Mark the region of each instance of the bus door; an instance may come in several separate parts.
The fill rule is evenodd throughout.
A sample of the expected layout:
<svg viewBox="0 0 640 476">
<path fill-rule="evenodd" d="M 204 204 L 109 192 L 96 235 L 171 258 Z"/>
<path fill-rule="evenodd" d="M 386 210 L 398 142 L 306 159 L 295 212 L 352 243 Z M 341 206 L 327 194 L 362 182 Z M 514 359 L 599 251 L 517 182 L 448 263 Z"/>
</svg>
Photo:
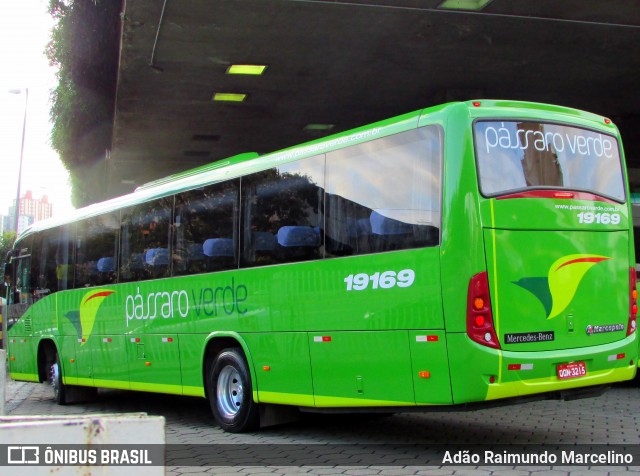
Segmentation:
<svg viewBox="0 0 640 476">
<path fill-rule="evenodd" d="M 38 374 L 34 364 L 32 356 L 35 352 L 33 340 L 32 324 L 29 310 L 33 302 L 31 271 L 31 239 L 21 241 L 15 248 L 10 259 L 10 289 L 8 293 L 7 313 L 8 355 L 10 372 L 13 378 L 20 380 L 38 380 Z"/>
</svg>

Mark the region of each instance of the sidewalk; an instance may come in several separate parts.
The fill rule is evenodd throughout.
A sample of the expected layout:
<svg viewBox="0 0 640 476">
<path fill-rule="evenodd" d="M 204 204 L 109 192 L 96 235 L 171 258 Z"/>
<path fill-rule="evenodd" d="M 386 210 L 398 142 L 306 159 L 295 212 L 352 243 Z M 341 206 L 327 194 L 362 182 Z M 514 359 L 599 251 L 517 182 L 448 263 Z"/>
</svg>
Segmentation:
<svg viewBox="0 0 640 476">
<path fill-rule="evenodd" d="M 6 379 L 2 384 L 5 394 L 5 411 L 6 415 L 10 415 L 20 407 L 28 402 L 30 395 L 34 393 L 34 384 L 29 382 L 21 382 L 10 380 L 7 375 Z M 26 414 L 29 412 L 21 411 L 16 414 Z M 45 387 L 45 384 L 40 384 L 39 386 Z"/>
</svg>

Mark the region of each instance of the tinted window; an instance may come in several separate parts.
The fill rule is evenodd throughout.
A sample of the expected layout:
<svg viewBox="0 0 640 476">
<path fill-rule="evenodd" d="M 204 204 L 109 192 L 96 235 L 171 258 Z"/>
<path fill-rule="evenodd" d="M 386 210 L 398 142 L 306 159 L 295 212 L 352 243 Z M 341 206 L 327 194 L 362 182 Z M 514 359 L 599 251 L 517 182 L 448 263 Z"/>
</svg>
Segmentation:
<svg viewBox="0 0 640 476">
<path fill-rule="evenodd" d="M 23 239 L 15 246 L 11 263 L 12 272 L 11 279 L 12 290 L 10 294 L 10 304 L 21 305 L 28 305 L 33 302 L 32 273 L 31 267 L 32 249 L 32 237 L 28 237 Z M 28 307 L 19 306 L 9 310 L 9 320 L 11 324 L 12 318 L 17 320 Z"/>
<path fill-rule="evenodd" d="M 160 199 L 123 210 L 122 217 L 121 244 L 120 281 L 124 282 L 167 277 L 170 273 L 170 239 L 172 218 L 173 196 Z"/>
<path fill-rule="evenodd" d="M 83 220 L 77 224 L 75 288 L 111 284 L 116 282 L 116 269 L 119 217 L 119 213 L 114 213 Z"/>
<path fill-rule="evenodd" d="M 74 247 L 75 225 L 68 225 L 61 228 L 55 232 L 56 237 L 53 239 L 57 239 L 55 258 L 55 269 L 57 284 L 57 290 L 73 289 L 73 281 L 74 275 L 73 270 L 74 254 Z"/>
<path fill-rule="evenodd" d="M 175 247 L 173 255 L 173 275 L 181 275 L 236 268 L 238 264 L 238 181 L 232 181 L 225 183 L 212 185 L 201 189 L 185 192 L 176 196 L 175 231 Z"/>
<path fill-rule="evenodd" d="M 441 129 L 435 125 L 383 138 L 329 153 L 327 157 L 326 179 L 327 191 L 326 243 L 327 255 L 338 256 L 362 254 L 435 245 L 439 244 L 442 146 Z"/>
<path fill-rule="evenodd" d="M 72 241 L 66 228 L 55 228 L 39 234 L 34 241 L 34 247 L 33 260 L 35 283 L 35 292 L 36 298 L 40 298 L 54 292 L 67 289 L 71 266 L 70 265 L 70 260 L 73 256 L 71 249 Z"/>
<path fill-rule="evenodd" d="M 251 175 L 242 179 L 242 197 L 243 209 L 242 262 L 243 266 L 252 266 L 308 260 L 322 257 L 322 208 L 324 173 L 324 156 L 316 156 Z"/>
<path fill-rule="evenodd" d="M 484 195 L 491 196 L 534 188 L 562 188 L 592 192 L 621 201 L 625 199 L 622 168 L 616 137 L 589 130 L 562 125 L 520 121 L 479 121 L 474 124 L 475 144 L 478 163 L 481 190 Z"/>
</svg>

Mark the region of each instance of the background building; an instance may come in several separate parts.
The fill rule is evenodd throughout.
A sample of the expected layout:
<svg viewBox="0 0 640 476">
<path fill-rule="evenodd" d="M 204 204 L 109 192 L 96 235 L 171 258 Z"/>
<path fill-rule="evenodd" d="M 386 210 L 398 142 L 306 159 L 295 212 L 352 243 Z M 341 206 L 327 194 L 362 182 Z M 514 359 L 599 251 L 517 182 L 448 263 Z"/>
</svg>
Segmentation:
<svg viewBox="0 0 640 476">
<path fill-rule="evenodd" d="M 33 223 L 51 217 L 53 213 L 53 205 L 49 203 L 47 195 L 44 195 L 40 198 L 34 198 L 32 191 L 28 191 L 20 198 L 18 206 L 19 213 L 18 228 L 18 233 L 23 231 L 27 227 Z M 9 208 L 8 216 L 4 217 L 3 222 L 5 231 L 15 231 L 15 201 L 14 206 Z"/>
</svg>

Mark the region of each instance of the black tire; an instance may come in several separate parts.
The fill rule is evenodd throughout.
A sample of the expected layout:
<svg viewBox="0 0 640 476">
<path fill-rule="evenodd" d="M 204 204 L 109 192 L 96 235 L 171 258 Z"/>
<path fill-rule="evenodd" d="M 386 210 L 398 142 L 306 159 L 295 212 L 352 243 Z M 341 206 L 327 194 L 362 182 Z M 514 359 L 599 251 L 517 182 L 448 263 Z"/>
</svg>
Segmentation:
<svg viewBox="0 0 640 476">
<path fill-rule="evenodd" d="M 94 401 L 97 395 L 97 388 L 67 385 L 63 383 L 62 370 L 58 353 L 56 351 L 54 361 L 49 363 L 48 376 L 48 380 L 52 387 L 54 395 L 54 401 L 59 405 L 65 405 L 73 403 Z"/>
<path fill-rule="evenodd" d="M 237 348 L 230 348 L 224 350 L 217 355 L 209 367 L 206 384 L 208 397 L 213 416 L 222 429 L 229 432 L 238 433 L 253 430 L 259 428 L 259 411 L 258 404 L 253 401 L 252 383 L 246 360 L 241 350 Z"/>
<path fill-rule="evenodd" d="M 55 360 L 50 364 L 49 371 L 49 381 L 53 389 L 54 395 L 54 401 L 59 405 L 63 405 L 67 404 L 67 389 L 62 380 L 62 370 L 58 353 L 56 352 L 55 356 Z"/>
</svg>

